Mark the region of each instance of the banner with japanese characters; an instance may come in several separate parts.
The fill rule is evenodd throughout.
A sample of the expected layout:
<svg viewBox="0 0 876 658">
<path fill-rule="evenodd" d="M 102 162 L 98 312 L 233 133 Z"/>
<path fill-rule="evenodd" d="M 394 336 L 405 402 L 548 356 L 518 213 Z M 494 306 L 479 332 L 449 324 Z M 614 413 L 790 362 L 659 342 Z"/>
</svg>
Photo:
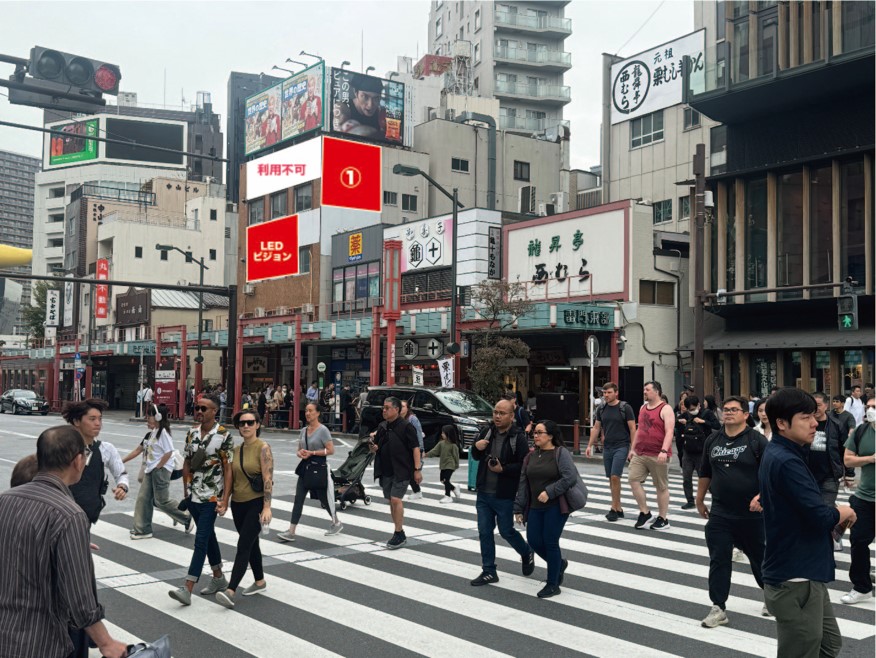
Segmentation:
<svg viewBox="0 0 876 658">
<path fill-rule="evenodd" d="M 438 359 L 438 368 L 441 380 L 441 387 L 453 388 L 454 384 L 454 358 L 449 354 Z"/>
<path fill-rule="evenodd" d="M 424 371 L 423 367 L 417 366 L 412 366 L 412 382 L 413 386 L 424 386 Z M 451 378 L 451 387 L 452 385 L 452 376 Z M 451 369 L 453 364 L 451 363 Z"/>
<path fill-rule="evenodd" d="M 109 301 L 109 293 L 108 286 L 104 284 L 95 285 L 95 319 L 107 319 L 108 315 Z M 101 280 L 105 280 L 109 279 L 109 261 L 106 259 L 98 259 L 96 266 L 96 279 Z"/>
<path fill-rule="evenodd" d="M 246 199 L 255 199 L 317 179 L 322 176 L 322 139 L 314 138 L 301 143 L 279 150 L 246 163 Z"/>
<path fill-rule="evenodd" d="M 387 227 L 384 231 L 384 240 L 397 239 L 403 242 L 401 265 L 401 273 L 436 267 L 452 266 L 454 256 L 452 252 L 453 224 L 452 216 L 448 215 L 411 222 L 401 225 Z"/>
<path fill-rule="evenodd" d="M 298 214 L 248 226 L 246 230 L 246 283 L 279 278 L 298 274 L 299 266 L 298 251 L 299 247 L 298 230 Z"/>
<path fill-rule="evenodd" d="M 57 327 L 59 324 L 61 303 L 60 302 L 61 291 L 57 289 L 50 289 L 46 291 L 46 304 L 45 327 Z"/>
<path fill-rule="evenodd" d="M 690 60 L 691 89 L 702 92 L 705 88 L 705 30 L 700 30 L 675 40 L 648 50 L 612 65 L 611 72 L 611 86 L 612 102 L 611 121 L 612 125 L 642 116 L 683 102 L 683 57 L 688 56 Z"/>
</svg>

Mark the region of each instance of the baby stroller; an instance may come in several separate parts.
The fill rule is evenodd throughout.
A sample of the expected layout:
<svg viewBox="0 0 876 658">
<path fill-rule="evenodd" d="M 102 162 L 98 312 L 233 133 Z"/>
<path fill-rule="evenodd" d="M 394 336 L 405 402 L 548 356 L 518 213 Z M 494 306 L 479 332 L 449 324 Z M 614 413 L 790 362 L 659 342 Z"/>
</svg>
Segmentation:
<svg viewBox="0 0 876 658">
<path fill-rule="evenodd" d="M 332 476 L 336 502 L 340 510 L 346 509 L 348 503 L 353 505 L 357 500 L 361 500 L 368 506 L 371 502 L 371 497 L 366 494 L 362 480 L 366 470 L 373 463 L 374 455 L 370 450 L 369 443 L 366 436 L 366 440 L 361 440 L 355 448 L 349 452 L 349 456 L 339 468 L 332 472 Z"/>
</svg>

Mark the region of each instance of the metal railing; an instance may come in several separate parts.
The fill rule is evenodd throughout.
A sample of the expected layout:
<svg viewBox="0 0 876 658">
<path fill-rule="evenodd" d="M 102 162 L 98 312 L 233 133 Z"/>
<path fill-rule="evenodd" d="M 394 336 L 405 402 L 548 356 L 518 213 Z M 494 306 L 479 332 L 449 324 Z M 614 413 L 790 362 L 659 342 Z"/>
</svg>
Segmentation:
<svg viewBox="0 0 876 658">
<path fill-rule="evenodd" d="M 524 15 L 512 12 L 496 9 L 495 14 L 495 23 L 499 26 L 509 26 L 542 31 L 557 31 L 571 34 L 572 29 L 571 24 L 571 19 L 545 15 L 535 16 Z"/>
<path fill-rule="evenodd" d="M 535 98 L 571 100 L 570 86 L 548 85 L 542 85 L 523 83 L 514 83 L 496 80 L 495 85 L 495 93 L 500 94 L 510 94 Z"/>
<path fill-rule="evenodd" d="M 533 50 L 525 48 L 500 47 L 495 48 L 494 58 L 512 60 L 516 62 L 522 62 L 543 65 L 558 65 L 566 67 L 571 67 L 571 53 L 567 52 L 546 50 L 542 49 Z"/>
</svg>

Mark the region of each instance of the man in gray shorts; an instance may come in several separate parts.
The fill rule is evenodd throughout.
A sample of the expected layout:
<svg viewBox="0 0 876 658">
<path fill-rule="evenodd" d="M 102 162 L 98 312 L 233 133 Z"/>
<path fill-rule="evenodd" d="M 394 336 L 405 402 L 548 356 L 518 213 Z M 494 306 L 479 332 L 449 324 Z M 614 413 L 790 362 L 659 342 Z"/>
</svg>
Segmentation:
<svg viewBox="0 0 876 658">
<path fill-rule="evenodd" d="M 625 516 L 620 503 L 621 481 L 625 464 L 631 456 L 631 443 L 636 431 L 635 416 L 631 407 L 625 402 L 619 400 L 619 393 L 617 385 L 611 381 L 602 385 L 604 401 L 598 408 L 585 455 L 589 458 L 599 437 L 600 431 L 604 431 L 604 443 L 603 458 L 606 476 L 610 480 L 611 500 L 611 507 L 605 518 L 612 523 Z"/>
<path fill-rule="evenodd" d="M 406 544 L 406 538 L 403 528 L 403 498 L 412 480 L 418 484 L 422 481 L 422 467 L 418 440 L 415 428 L 400 416 L 402 402 L 396 397 L 388 397 L 384 400 L 382 413 L 384 420 L 378 427 L 372 441 L 371 450 L 377 453 L 374 464 L 375 479 L 379 480 L 385 496 L 389 501 L 395 532 L 385 546 L 389 549 L 398 549 Z"/>
</svg>

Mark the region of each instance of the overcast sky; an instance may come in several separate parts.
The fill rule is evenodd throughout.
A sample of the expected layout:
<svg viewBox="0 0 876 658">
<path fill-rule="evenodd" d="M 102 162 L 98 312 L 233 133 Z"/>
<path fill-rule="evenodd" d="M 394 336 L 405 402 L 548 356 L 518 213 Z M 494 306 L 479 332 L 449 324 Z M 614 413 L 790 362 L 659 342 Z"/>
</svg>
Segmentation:
<svg viewBox="0 0 876 658">
<path fill-rule="evenodd" d="M 197 90 L 211 92 L 215 111 L 226 117 L 226 83 L 230 70 L 269 74 L 273 65 L 283 66 L 287 56 L 297 60 L 301 49 L 323 56 L 330 66 L 349 60 L 355 70 L 374 65 L 380 75 L 396 68 L 397 55 L 422 56 L 427 47 L 428 0 L 283 2 L 131 2 L 123 0 L 108 2 L 0 2 L 0 53 L 27 58 L 34 44 L 117 63 L 123 74 L 121 90 L 138 92 L 139 103 L 176 105 L 194 103 Z M 599 145 L 601 90 L 601 54 L 605 52 L 630 56 L 693 30 L 693 0 L 574 0 L 564 10 L 572 22 L 573 34 L 565 42 L 565 50 L 571 52 L 573 67 L 565 76 L 565 84 L 571 87 L 573 101 L 565 107 L 565 118 L 571 121 L 571 160 L 573 167 L 586 168 L 599 163 Z M 41 134 L 0 126 L 0 149 L 41 156 Z M 0 119 L 31 125 L 40 124 L 41 110 L 8 104 L 4 89 L 0 87 Z M 13 66 L 0 63 L 0 75 L 5 79 L 13 72 Z"/>
</svg>

